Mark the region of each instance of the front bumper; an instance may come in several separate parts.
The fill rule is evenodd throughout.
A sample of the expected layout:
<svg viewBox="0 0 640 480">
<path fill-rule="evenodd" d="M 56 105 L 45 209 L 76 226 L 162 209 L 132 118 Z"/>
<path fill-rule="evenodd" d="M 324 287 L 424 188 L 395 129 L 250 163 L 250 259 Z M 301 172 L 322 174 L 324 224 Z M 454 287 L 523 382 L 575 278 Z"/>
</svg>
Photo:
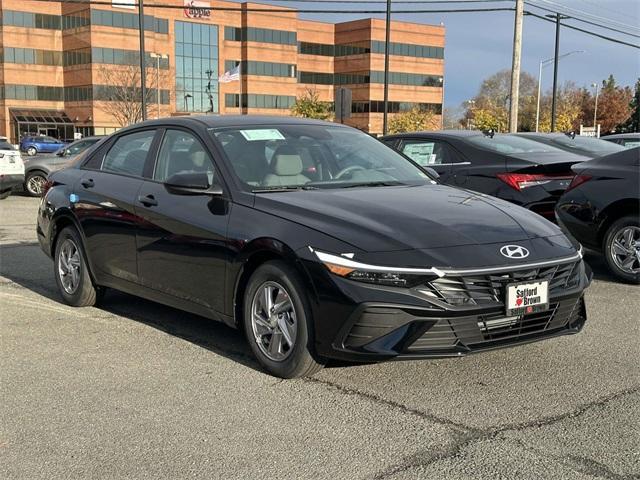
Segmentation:
<svg viewBox="0 0 640 480">
<path fill-rule="evenodd" d="M 330 274 L 322 264 L 306 264 L 320 300 L 314 306 L 316 349 L 318 354 L 327 358 L 366 362 L 385 360 L 450 357 L 522 344 L 558 336 L 579 333 L 587 319 L 583 294 L 591 279 L 591 273 L 581 259 L 574 262 L 525 270 L 467 275 L 459 278 L 444 276 L 446 280 L 435 289 L 439 296 L 427 297 L 423 288 L 402 289 L 369 285 L 340 278 Z M 535 279 L 548 279 L 550 287 L 549 310 L 507 318 L 503 301 L 506 284 L 515 281 L 529 281 Z"/>
<path fill-rule="evenodd" d="M 0 174 L 0 191 L 5 191 L 13 188 L 24 183 L 24 174 Z"/>
</svg>

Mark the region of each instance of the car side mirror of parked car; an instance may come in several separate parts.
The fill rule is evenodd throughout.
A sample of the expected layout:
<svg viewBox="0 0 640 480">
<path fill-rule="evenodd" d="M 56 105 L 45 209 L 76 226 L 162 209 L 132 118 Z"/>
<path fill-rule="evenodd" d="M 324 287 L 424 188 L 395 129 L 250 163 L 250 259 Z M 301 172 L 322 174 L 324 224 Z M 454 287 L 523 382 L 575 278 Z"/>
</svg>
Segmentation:
<svg viewBox="0 0 640 480">
<path fill-rule="evenodd" d="M 423 167 L 426 172 L 435 179 L 438 179 L 440 176 L 438 172 L 434 169 L 431 167 Z"/>
<path fill-rule="evenodd" d="M 57 156 L 64 157 L 67 153 L 67 152 L 66 148 L 60 148 L 56 153 Z"/>
<path fill-rule="evenodd" d="M 210 185 L 207 173 L 180 172 L 173 175 L 165 181 L 165 188 L 171 193 L 179 195 L 199 195 L 222 196 L 223 191 L 220 185 L 216 184 Z"/>
</svg>

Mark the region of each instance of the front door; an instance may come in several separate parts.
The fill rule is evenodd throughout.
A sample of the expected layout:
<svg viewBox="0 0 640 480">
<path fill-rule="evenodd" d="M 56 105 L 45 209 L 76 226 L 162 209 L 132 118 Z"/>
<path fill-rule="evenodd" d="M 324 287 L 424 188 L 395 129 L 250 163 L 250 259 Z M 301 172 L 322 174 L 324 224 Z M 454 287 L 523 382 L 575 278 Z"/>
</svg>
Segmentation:
<svg viewBox="0 0 640 480">
<path fill-rule="evenodd" d="M 144 220 L 138 231 L 137 242 L 139 271 L 142 284 L 147 287 L 199 305 L 207 309 L 219 312 L 224 311 L 225 270 L 228 257 L 227 230 L 231 204 L 227 199 L 204 194 L 196 195 L 183 195 L 170 193 L 165 186 L 165 181 L 178 172 L 208 173 L 210 184 L 218 183 L 216 177 L 219 173 L 207 149 L 194 132 L 180 129 L 167 129 L 164 134 L 152 178 L 144 182 L 138 196 L 136 212 Z"/>
</svg>

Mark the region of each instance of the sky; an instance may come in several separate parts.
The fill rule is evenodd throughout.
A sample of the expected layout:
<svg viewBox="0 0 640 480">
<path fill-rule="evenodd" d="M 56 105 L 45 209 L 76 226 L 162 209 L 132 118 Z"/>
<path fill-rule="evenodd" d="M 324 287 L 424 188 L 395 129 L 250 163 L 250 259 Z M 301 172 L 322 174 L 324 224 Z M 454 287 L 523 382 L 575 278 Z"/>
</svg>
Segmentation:
<svg viewBox="0 0 640 480">
<path fill-rule="evenodd" d="M 431 24 L 444 24 L 446 28 L 445 67 L 445 107 L 456 108 L 464 101 L 471 98 L 476 94 L 483 79 L 500 70 L 511 67 L 514 20 L 514 12 L 483 13 L 401 14 L 394 15 L 392 19 Z M 559 82 L 572 81 L 579 86 L 589 86 L 604 79 L 612 73 L 620 85 L 633 85 L 640 75 L 640 49 L 620 45 L 566 28 L 560 31 L 560 55 L 578 49 L 586 52 L 572 55 L 560 61 L 558 76 Z M 522 70 L 538 76 L 539 61 L 554 57 L 555 25 L 532 17 L 525 17 L 523 27 Z M 552 0 L 557 4 L 590 15 L 595 15 L 640 28 L 640 0 Z M 324 14 L 303 14 L 299 17 L 315 20 L 337 22 L 364 18 L 372 15 Z M 264 3 L 285 5 L 297 8 L 348 8 L 340 4 L 318 2 L 306 3 L 296 3 L 258 0 Z M 427 5 L 399 5 L 395 8 L 462 8 L 467 7 L 512 6 L 508 1 L 492 5 L 477 4 Z M 612 32 L 603 31 L 591 26 L 571 21 L 575 25 L 639 45 L 640 39 Z M 553 66 L 543 69 L 542 87 L 546 90 L 552 86 Z M 384 9 L 384 4 L 359 4 L 350 7 Z M 525 5 L 525 9 L 543 15 L 547 12 Z M 534 0 L 540 5 L 551 6 L 544 0 Z"/>
</svg>

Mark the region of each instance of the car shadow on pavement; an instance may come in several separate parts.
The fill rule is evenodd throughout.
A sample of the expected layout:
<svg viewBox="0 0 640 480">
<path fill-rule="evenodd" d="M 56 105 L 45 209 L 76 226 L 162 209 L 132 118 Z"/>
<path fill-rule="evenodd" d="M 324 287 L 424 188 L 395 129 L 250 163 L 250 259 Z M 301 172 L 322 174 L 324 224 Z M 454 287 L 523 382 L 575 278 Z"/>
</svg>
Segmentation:
<svg viewBox="0 0 640 480">
<path fill-rule="evenodd" d="M 141 323 L 211 351 L 216 354 L 230 359 L 250 368 L 264 372 L 255 359 L 247 343 L 243 332 L 232 328 L 222 323 L 108 288 L 104 297 L 92 311 L 97 316 L 101 316 L 99 311 Z M 23 288 L 27 289 L 59 304 L 63 304 L 54 279 L 53 262 L 42 253 L 38 244 L 34 242 L 28 243 L 1 245 L 0 276 Z M 354 364 L 331 362 L 327 367 L 349 366 Z"/>
</svg>

